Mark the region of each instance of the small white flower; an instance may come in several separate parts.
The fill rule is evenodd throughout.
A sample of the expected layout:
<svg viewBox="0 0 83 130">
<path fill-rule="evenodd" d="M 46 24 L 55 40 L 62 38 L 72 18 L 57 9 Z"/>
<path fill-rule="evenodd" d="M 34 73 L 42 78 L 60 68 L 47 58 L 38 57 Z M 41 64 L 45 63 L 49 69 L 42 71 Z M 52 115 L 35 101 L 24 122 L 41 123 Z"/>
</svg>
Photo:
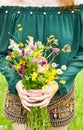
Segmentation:
<svg viewBox="0 0 83 130">
<path fill-rule="evenodd" d="M 12 49 L 12 45 L 10 45 L 9 44 L 8 49 Z"/>
<path fill-rule="evenodd" d="M 61 69 L 57 69 L 56 72 L 58 75 L 63 74 L 63 71 Z"/>
<path fill-rule="evenodd" d="M 40 41 L 39 41 L 35 43 L 41 47 L 42 46 L 42 42 Z"/>
<path fill-rule="evenodd" d="M 52 67 L 55 68 L 57 68 L 58 64 L 54 63 L 52 63 Z"/>
<path fill-rule="evenodd" d="M 38 42 L 35 42 L 36 47 L 37 47 L 42 50 L 44 47 L 44 46 L 41 41 L 36 41 Z"/>
<path fill-rule="evenodd" d="M 6 60 L 10 60 L 11 59 L 10 56 L 6 56 Z"/>
<path fill-rule="evenodd" d="M 28 40 L 25 41 L 29 44 L 29 45 L 34 44 L 34 40 L 32 36 L 28 36 Z"/>
<path fill-rule="evenodd" d="M 9 49 L 11 49 L 17 51 L 19 53 L 21 53 L 21 51 L 18 46 L 16 42 L 14 40 L 10 39 L 10 44 Z"/>
<path fill-rule="evenodd" d="M 66 70 L 67 68 L 67 66 L 66 65 L 62 65 L 61 68 L 62 70 Z"/>
<path fill-rule="evenodd" d="M 46 69 L 47 68 L 45 68 L 40 65 L 38 67 L 38 72 L 40 73 L 44 73 Z"/>
</svg>

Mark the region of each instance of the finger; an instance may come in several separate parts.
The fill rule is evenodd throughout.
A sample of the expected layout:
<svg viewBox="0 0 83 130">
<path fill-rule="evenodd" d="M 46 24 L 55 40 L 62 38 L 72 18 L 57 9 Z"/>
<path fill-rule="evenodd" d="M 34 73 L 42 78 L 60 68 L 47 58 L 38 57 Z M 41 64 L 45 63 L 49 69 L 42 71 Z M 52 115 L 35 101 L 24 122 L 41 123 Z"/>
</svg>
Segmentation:
<svg viewBox="0 0 83 130">
<path fill-rule="evenodd" d="M 35 97 L 36 96 L 40 97 L 41 95 L 42 94 L 37 94 L 31 93 L 27 94 L 29 93 L 25 90 L 26 91 L 22 90 L 24 91 L 19 94 L 20 100 L 24 99 L 25 100 L 28 102 L 36 102 L 38 100 L 33 98 L 32 100 L 30 97 L 31 96 Z"/>
<path fill-rule="evenodd" d="M 42 94 L 41 93 L 29 92 L 27 94 L 28 96 L 37 97 L 38 96 L 42 96 Z"/>
<path fill-rule="evenodd" d="M 40 94 L 41 94 L 45 92 L 47 90 L 41 90 L 43 89 L 34 90 L 32 89 L 28 91 L 31 93 Z"/>
<path fill-rule="evenodd" d="M 48 101 L 48 102 L 40 107 L 41 108 L 48 106 L 48 105 L 50 101 Z"/>
<path fill-rule="evenodd" d="M 25 89 L 23 89 L 21 93 L 22 94 L 28 96 L 41 96 L 43 94 L 39 93 L 36 93 L 33 91 L 28 90 L 28 91 Z"/>
<path fill-rule="evenodd" d="M 22 104 L 23 104 L 27 107 L 32 107 L 34 105 L 28 102 L 23 99 L 22 100 Z"/>
<path fill-rule="evenodd" d="M 34 103 L 38 101 L 40 101 L 35 99 L 30 99 L 30 103 Z"/>
<path fill-rule="evenodd" d="M 32 99 L 29 97 L 23 96 L 23 99 L 28 102 L 31 103 L 33 103 L 39 100 L 33 98 Z"/>
<path fill-rule="evenodd" d="M 49 99 L 45 99 L 45 100 L 39 103 L 35 103 L 34 102 L 33 107 L 38 107 L 39 106 L 40 107 L 46 104 L 47 104 L 48 100 Z"/>
<path fill-rule="evenodd" d="M 44 100 L 47 96 L 48 95 L 44 95 L 40 97 L 30 97 L 30 99 L 38 100 L 39 101 Z"/>
<path fill-rule="evenodd" d="M 29 93 L 32 94 L 36 94 L 40 95 L 41 93 L 41 95 L 51 93 L 51 90 L 49 89 L 45 90 L 39 89 L 41 90 L 29 90 Z"/>
<path fill-rule="evenodd" d="M 22 104 L 25 109 L 29 111 L 30 111 L 30 108 L 27 107 L 23 104 Z"/>
<path fill-rule="evenodd" d="M 30 100 L 29 97 L 28 97 L 24 95 L 24 96 L 21 97 L 21 101 L 22 99 L 25 100 L 27 102 L 31 102 L 31 98 Z"/>
<path fill-rule="evenodd" d="M 28 91 L 23 89 L 19 94 L 19 95 L 22 99 L 23 96 L 31 97 L 30 96 L 36 97 L 34 96 L 41 96 L 43 94 L 37 94 L 28 92 Z"/>
<path fill-rule="evenodd" d="M 37 97 L 30 97 L 31 100 L 35 100 L 40 101 L 45 99 L 46 98 L 51 98 L 52 96 L 52 94 L 50 93 L 48 94 L 44 94 L 43 96 Z"/>
<path fill-rule="evenodd" d="M 21 95 L 24 95 L 28 96 L 28 94 L 27 90 L 23 89 L 21 92 Z"/>
</svg>

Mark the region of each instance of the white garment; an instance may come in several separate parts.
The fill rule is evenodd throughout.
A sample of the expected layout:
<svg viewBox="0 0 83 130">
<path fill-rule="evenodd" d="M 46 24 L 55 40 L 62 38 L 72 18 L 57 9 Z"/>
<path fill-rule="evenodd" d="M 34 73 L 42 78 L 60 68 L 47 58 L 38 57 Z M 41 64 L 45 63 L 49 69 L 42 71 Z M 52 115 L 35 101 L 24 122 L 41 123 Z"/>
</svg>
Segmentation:
<svg viewBox="0 0 83 130">
<path fill-rule="evenodd" d="M 36 6 L 40 7 L 43 6 L 36 3 L 32 0 L 0 0 L 0 6 L 4 5 L 5 6 Z M 59 6 L 58 1 L 59 0 L 48 0 L 44 6 Z M 75 0 L 75 3 L 76 5 L 83 4 L 83 0 Z M 39 0 L 34 0 L 37 1 L 41 1 Z M 43 1 L 45 0 L 41 0 Z M 43 3 L 43 2 L 42 1 L 42 3 Z"/>
</svg>

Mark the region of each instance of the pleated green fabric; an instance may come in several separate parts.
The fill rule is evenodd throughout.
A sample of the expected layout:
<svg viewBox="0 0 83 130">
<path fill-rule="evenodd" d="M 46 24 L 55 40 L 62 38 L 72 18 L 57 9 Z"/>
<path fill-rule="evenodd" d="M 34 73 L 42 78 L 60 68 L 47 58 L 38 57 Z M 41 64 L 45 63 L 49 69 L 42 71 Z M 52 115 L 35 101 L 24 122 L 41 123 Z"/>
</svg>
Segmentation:
<svg viewBox="0 0 83 130">
<path fill-rule="evenodd" d="M 58 37 L 59 43 L 59 47 L 62 48 L 65 44 L 69 44 L 70 45 L 72 50 L 71 53 L 63 53 L 56 58 L 55 62 L 61 65 L 65 64 L 68 68 L 67 69 L 61 77 L 60 75 L 60 79 L 65 80 L 66 80 L 67 83 L 64 85 L 59 84 L 59 90 L 57 93 L 57 95 L 62 96 L 68 93 L 69 92 L 74 81 L 76 75 L 83 67 L 83 5 L 78 5 L 75 10 L 68 9 L 62 10 L 58 7 L 29 7 L 9 6 L 4 6 L 0 7 L 0 60 L 3 60 L 4 62 L 0 62 L 0 71 L 6 78 L 8 82 L 8 86 L 9 92 L 13 94 L 17 94 L 17 92 L 15 87 L 17 82 L 21 79 L 17 74 L 16 72 L 8 68 L 9 65 L 4 61 L 6 61 L 5 57 L 6 57 L 8 50 L 9 41 L 10 35 L 9 37 L 8 32 L 11 32 L 16 38 L 17 36 L 17 24 L 21 24 L 23 28 L 22 37 L 22 42 L 25 43 L 25 39 L 26 41 L 28 35 L 31 36 L 33 36 L 35 41 L 39 40 L 43 42 L 44 45 L 46 42 L 47 37 L 48 37 L 52 34 L 56 36 L 57 39 Z"/>
</svg>

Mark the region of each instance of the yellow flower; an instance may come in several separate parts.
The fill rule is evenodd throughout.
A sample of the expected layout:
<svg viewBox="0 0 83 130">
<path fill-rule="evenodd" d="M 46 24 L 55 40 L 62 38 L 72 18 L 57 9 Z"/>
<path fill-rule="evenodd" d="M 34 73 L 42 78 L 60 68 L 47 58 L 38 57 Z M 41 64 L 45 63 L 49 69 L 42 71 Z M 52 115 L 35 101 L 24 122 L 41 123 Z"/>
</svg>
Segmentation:
<svg viewBox="0 0 83 130">
<path fill-rule="evenodd" d="M 33 72 L 32 77 L 32 81 L 36 80 L 36 79 L 38 75 L 38 73 L 37 72 Z"/>
<path fill-rule="evenodd" d="M 48 83 L 53 80 L 54 80 L 54 76 L 51 75 L 50 74 L 46 80 L 47 84 Z"/>
<path fill-rule="evenodd" d="M 18 64 L 16 65 L 15 66 L 16 71 L 17 70 L 21 68 L 22 67 Z"/>
<path fill-rule="evenodd" d="M 21 27 L 21 24 L 17 24 L 18 27 Z"/>
<path fill-rule="evenodd" d="M 51 47 L 53 46 L 48 46 L 47 48 L 48 50 L 53 48 Z"/>
<path fill-rule="evenodd" d="M 55 45 L 58 45 L 58 39 L 55 39 L 54 42 Z"/>
<path fill-rule="evenodd" d="M 18 46 L 23 47 L 24 45 L 21 41 L 18 45 Z"/>
<path fill-rule="evenodd" d="M 49 87 L 45 85 L 41 88 L 44 90 L 45 90 Z"/>
<path fill-rule="evenodd" d="M 51 80 L 49 81 L 54 80 L 54 75 L 49 75 L 49 80 Z"/>
<path fill-rule="evenodd" d="M 56 69 L 52 69 L 51 73 L 52 75 L 56 75 Z"/>
<path fill-rule="evenodd" d="M 41 56 L 41 53 L 39 52 L 34 52 L 34 56 L 37 57 Z"/>
<path fill-rule="evenodd" d="M 17 29 L 19 30 L 17 31 L 22 31 L 24 29 L 21 27 Z"/>
<path fill-rule="evenodd" d="M 58 83 L 56 81 L 52 81 L 49 83 L 51 86 L 54 86 Z"/>
<path fill-rule="evenodd" d="M 48 75 L 48 70 L 45 70 L 44 73 L 46 75 Z"/>
<path fill-rule="evenodd" d="M 11 54 L 11 58 L 14 58 L 12 59 L 16 58 L 14 54 Z"/>
<path fill-rule="evenodd" d="M 55 37 L 54 35 L 50 35 L 49 39 L 50 38 L 51 39 Z"/>
<path fill-rule="evenodd" d="M 60 83 L 64 85 L 65 83 L 66 85 L 66 81 L 64 80 L 60 80 Z"/>
<path fill-rule="evenodd" d="M 53 46 L 49 46 L 50 50 L 52 47 Z"/>
<path fill-rule="evenodd" d="M 53 90 L 52 88 L 52 92 L 54 95 L 57 91 L 57 89 L 55 87 Z"/>
<path fill-rule="evenodd" d="M 27 63 L 23 60 L 20 60 L 19 65 L 25 65 Z"/>
<path fill-rule="evenodd" d="M 57 76 L 56 75 L 55 80 L 58 80 L 60 78 Z"/>
<path fill-rule="evenodd" d="M 66 44 L 62 50 L 64 53 L 69 52 L 71 52 L 71 48 L 67 43 L 67 46 Z"/>
<path fill-rule="evenodd" d="M 47 70 L 46 71 L 48 70 L 50 66 L 45 64 L 43 67 Z"/>
</svg>

